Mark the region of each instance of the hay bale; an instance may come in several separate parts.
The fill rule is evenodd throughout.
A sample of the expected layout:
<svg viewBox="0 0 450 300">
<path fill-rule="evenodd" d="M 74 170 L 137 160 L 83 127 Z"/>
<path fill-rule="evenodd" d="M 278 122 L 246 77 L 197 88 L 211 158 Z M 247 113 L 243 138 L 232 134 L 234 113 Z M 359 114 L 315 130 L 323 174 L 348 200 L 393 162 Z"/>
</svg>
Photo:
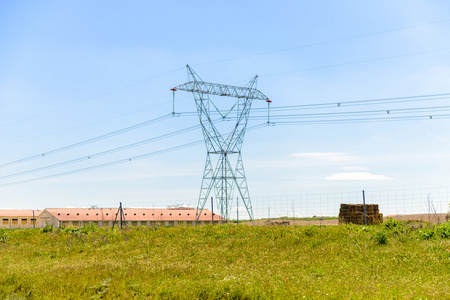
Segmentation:
<svg viewBox="0 0 450 300">
<path fill-rule="evenodd" d="M 346 224 L 350 223 L 360 225 L 365 225 L 364 214 L 364 204 L 341 204 L 340 209 L 339 216 L 338 220 L 339 224 Z M 370 225 L 378 224 L 382 223 L 383 219 L 383 215 L 379 213 L 378 204 L 366 204 L 366 214 L 367 224 Z"/>
</svg>

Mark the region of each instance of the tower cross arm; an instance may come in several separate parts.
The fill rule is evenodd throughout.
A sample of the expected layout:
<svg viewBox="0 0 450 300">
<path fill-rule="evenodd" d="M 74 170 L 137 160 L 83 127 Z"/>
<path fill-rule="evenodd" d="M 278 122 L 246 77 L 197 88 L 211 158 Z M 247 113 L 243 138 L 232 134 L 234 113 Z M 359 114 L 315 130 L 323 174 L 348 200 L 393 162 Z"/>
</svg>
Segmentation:
<svg viewBox="0 0 450 300">
<path fill-rule="evenodd" d="M 232 97 L 239 98 L 243 98 L 257 100 L 268 100 L 268 97 L 258 90 L 254 88 L 234 86 L 197 81 L 192 81 L 178 86 L 173 89 L 196 93 Z"/>
</svg>

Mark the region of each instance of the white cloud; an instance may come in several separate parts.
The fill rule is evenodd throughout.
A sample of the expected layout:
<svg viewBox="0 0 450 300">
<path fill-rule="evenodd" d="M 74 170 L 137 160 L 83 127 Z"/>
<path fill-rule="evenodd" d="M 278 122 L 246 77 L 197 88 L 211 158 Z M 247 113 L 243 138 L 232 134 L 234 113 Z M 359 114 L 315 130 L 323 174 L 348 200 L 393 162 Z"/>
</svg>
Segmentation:
<svg viewBox="0 0 450 300">
<path fill-rule="evenodd" d="M 365 171 L 369 169 L 365 167 L 355 166 L 349 166 L 347 167 L 342 167 L 341 169 L 345 171 Z"/>
<path fill-rule="evenodd" d="M 392 180 L 394 179 L 384 175 L 379 175 L 373 174 L 366 172 L 347 172 L 345 173 L 336 173 L 329 176 L 324 179 L 327 180 L 332 180 L 353 181 L 358 180 L 369 181 L 377 181 L 388 180 Z"/>
<path fill-rule="evenodd" d="M 356 161 L 361 159 L 361 157 L 347 153 L 334 153 L 332 152 L 328 153 L 313 152 L 309 153 L 295 153 L 290 155 L 290 156 L 297 157 L 301 157 L 313 159 L 330 162 L 343 162 Z"/>
</svg>

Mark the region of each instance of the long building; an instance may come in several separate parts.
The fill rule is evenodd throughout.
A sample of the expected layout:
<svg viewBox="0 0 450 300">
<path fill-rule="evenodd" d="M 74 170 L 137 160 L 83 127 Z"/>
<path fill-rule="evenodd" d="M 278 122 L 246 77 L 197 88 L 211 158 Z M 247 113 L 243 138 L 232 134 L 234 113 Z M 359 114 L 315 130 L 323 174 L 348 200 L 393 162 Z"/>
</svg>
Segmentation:
<svg viewBox="0 0 450 300">
<path fill-rule="evenodd" d="M 36 219 L 44 210 L 0 210 L 0 218 L 2 221 L 0 225 L 0 228 L 33 228 L 36 224 L 37 220 Z"/>
<path fill-rule="evenodd" d="M 114 221 L 120 222 L 120 214 L 117 208 L 47 208 L 43 210 L 0 210 L 0 218 L 2 221 L 0 228 L 41 228 L 48 224 L 57 227 L 75 226 L 80 227 L 84 225 L 93 224 L 100 227 L 112 227 Z M 197 213 L 195 208 L 184 207 L 178 208 L 123 208 L 125 222 L 124 226 L 173 226 L 182 225 L 186 226 L 195 225 Z M 219 224 L 226 221 L 223 217 L 208 210 L 204 209 L 201 214 L 198 224 Z"/>
</svg>

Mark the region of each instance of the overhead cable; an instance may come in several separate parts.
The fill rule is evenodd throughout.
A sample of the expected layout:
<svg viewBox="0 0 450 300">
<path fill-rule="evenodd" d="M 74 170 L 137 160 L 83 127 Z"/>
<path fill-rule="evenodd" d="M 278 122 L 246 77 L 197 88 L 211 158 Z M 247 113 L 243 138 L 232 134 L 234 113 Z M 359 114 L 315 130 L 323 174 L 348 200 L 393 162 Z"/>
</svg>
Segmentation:
<svg viewBox="0 0 450 300">
<path fill-rule="evenodd" d="M 282 110 L 306 109 L 311 108 L 311 109 L 322 108 L 339 107 L 343 107 L 365 105 L 385 104 L 400 103 L 408 102 L 429 101 L 448 99 L 450 99 L 450 93 L 444 93 L 440 94 L 422 95 L 400 97 L 386 98 L 371 99 L 351 101 L 341 101 L 321 103 L 313 104 L 315 103 L 298 105 L 286 106 L 278 106 L 271 107 L 271 111 Z M 254 108 L 253 111 L 267 110 L 267 108 Z"/>
<path fill-rule="evenodd" d="M 53 109 L 37 114 L 18 120 L 8 123 L 0 125 L 0 128 L 8 126 L 25 121 L 43 116 L 44 115 L 65 109 L 82 103 L 90 101 L 94 99 L 102 97 L 107 95 L 112 94 L 125 89 L 141 84 L 145 82 L 150 81 L 155 79 L 175 72 L 185 68 L 181 67 L 183 68 L 178 68 L 158 75 L 142 80 L 136 82 L 128 85 L 122 86 L 118 88 L 84 99 L 70 104 Z"/>
<path fill-rule="evenodd" d="M 121 151 L 153 142 L 174 136 L 195 130 L 196 129 L 200 128 L 200 125 L 196 125 L 184 129 L 162 135 L 134 143 L 112 149 L 93 154 L 70 160 L 42 167 L 20 172 L 7 175 L 3 176 L 0 176 L 0 180 L 12 177 L 20 176 L 28 174 L 46 170 L 71 164 L 89 160 Z"/>
<path fill-rule="evenodd" d="M 230 61 L 235 60 L 260 56 L 282 52 L 312 47 L 328 44 L 344 41 L 367 37 L 377 35 L 394 32 L 400 31 L 407 30 L 414 28 L 436 24 L 448 22 L 450 21 L 450 19 L 441 20 L 430 22 L 409 26 L 396 28 L 392 29 L 375 32 L 369 33 L 343 38 L 320 42 L 303 45 L 299 46 L 280 49 L 259 53 L 224 59 L 207 62 L 195 64 L 191 66 L 197 66 L 217 63 Z"/>
<path fill-rule="evenodd" d="M 0 165 L 0 168 L 18 164 L 21 163 L 48 156 L 54 154 L 71 149 L 95 142 L 130 131 L 147 126 L 151 124 L 165 120 L 172 117 L 171 113 L 163 116 L 143 122 L 112 132 L 99 136 L 86 140 L 73 144 L 56 149 L 39 154 L 30 156 L 25 158 L 10 162 L 6 163 Z"/>
<path fill-rule="evenodd" d="M 439 114 L 435 115 L 409 116 L 384 117 L 376 118 L 362 118 L 334 119 L 312 120 L 283 121 L 276 122 L 271 125 L 299 125 L 320 124 L 325 124 L 348 123 L 352 123 L 375 122 L 398 121 L 420 120 L 431 119 L 443 119 L 450 118 L 450 114 Z"/>
<path fill-rule="evenodd" d="M 185 148 L 203 144 L 204 142 L 202 139 L 197 141 L 193 142 L 169 148 L 140 155 L 110 162 L 89 167 L 59 173 L 45 176 L 28 179 L 19 181 L 2 184 L 0 184 L 0 187 L 3 187 L 15 185 L 27 183 L 60 177 L 93 170 L 97 169 L 111 166 L 142 159 L 157 155 L 163 154 L 169 152 L 179 150 Z M 255 130 L 266 126 L 266 124 L 260 124 L 247 128 L 247 131 Z"/>
</svg>

